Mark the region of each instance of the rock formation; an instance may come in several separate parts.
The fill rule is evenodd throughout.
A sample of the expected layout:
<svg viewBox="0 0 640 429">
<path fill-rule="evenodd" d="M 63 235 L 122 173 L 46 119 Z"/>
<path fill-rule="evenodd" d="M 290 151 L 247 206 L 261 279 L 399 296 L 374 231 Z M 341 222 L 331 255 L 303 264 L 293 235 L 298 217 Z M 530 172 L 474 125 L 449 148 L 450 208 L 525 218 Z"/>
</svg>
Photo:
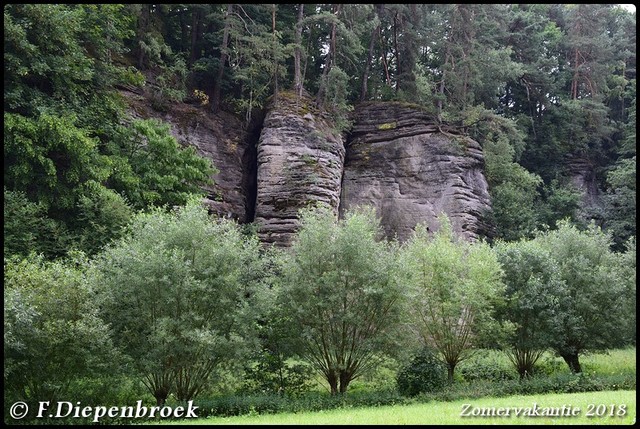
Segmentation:
<svg viewBox="0 0 640 429">
<path fill-rule="evenodd" d="M 417 223 L 425 222 L 433 232 L 438 228 L 437 216 L 441 213 L 447 214 L 456 233 L 468 239 L 476 239 L 487 232 L 487 227 L 482 220 L 484 212 L 490 208 L 490 200 L 487 182 L 484 176 L 484 160 L 481 147 L 474 140 L 445 130 L 434 122 L 433 118 L 418 108 L 400 103 L 366 103 L 357 107 L 354 113 L 354 125 L 348 144 L 342 185 L 341 212 L 358 205 L 370 205 L 375 207 L 387 237 L 396 237 L 401 241 L 407 240 Z"/>
<path fill-rule="evenodd" d="M 572 154 L 566 157 L 567 170 L 572 184 L 582 194 L 582 205 L 586 207 L 591 207 L 598 206 L 600 202 L 600 192 L 598 188 L 595 169 L 596 169 L 595 163 L 577 154 Z"/>
<path fill-rule="evenodd" d="M 205 106 L 190 105 L 185 103 L 176 103 L 169 105 L 162 111 L 152 110 L 148 98 L 129 92 L 124 94 L 128 100 L 133 116 L 142 119 L 154 117 L 162 120 L 170 125 L 172 135 L 184 146 L 194 146 L 198 154 L 211 160 L 218 171 L 212 178 L 215 184 L 204 187 L 206 194 L 204 201 L 212 214 L 222 217 L 235 219 L 242 223 L 253 221 L 253 209 L 255 194 L 255 143 L 251 138 L 251 133 L 245 130 L 240 120 L 232 114 L 220 112 L 214 116 Z"/>
<path fill-rule="evenodd" d="M 311 100 L 306 97 L 299 99 L 289 92 L 282 92 L 268 107 L 258 145 L 257 154 L 257 175 L 258 181 L 255 214 L 255 220 L 261 241 L 279 246 L 288 246 L 298 227 L 298 210 L 314 202 L 328 203 L 338 213 L 343 164 L 345 152 L 343 142 L 340 136 L 321 115 L 313 109 Z"/>
<path fill-rule="evenodd" d="M 181 144 L 194 146 L 200 154 L 212 160 L 218 172 L 213 178 L 215 184 L 206 188 L 206 203 L 213 214 L 236 219 L 241 223 L 256 222 L 259 237 L 264 243 L 287 247 L 299 227 L 298 210 L 315 202 L 329 203 L 337 215 L 359 205 L 371 205 L 376 209 L 386 236 L 406 240 L 418 222 L 425 222 L 433 232 L 438 228 L 437 215 L 445 212 L 451 220 L 454 231 L 467 239 L 473 240 L 489 232 L 482 216 L 490 207 L 482 150 L 478 143 L 436 123 L 431 116 L 416 106 L 394 102 L 370 102 L 359 105 L 352 114 L 353 127 L 345 140 L 332 126 L 330 121 L 313 107 L 313 102 L 305 95 L 299 100 L 290 92 L 280 92 L 278 99 L 267 104 L 263 123 L 253 132 L 247 131 L 236 117 L 223 111 L 214 116 L 206 107 L 177 103 L 159 112 L 151 109 L 149 100 L 132 93 L 127 94 L 134 116 L 143 118 L 156 117 L 169 123 L 173 134 Z"/>
</svg>

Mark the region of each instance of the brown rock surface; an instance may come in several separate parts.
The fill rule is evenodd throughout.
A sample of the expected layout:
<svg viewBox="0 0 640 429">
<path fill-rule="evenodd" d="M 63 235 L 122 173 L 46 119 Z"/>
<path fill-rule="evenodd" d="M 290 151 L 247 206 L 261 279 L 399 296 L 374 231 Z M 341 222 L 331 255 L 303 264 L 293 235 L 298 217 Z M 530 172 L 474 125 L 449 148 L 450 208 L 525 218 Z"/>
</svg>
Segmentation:
<svg viewBox="0 0 640 429">
<path fill-rule="evenodd" d="M 151 108 L 149 98 L 129 92 L 123 93 L 128 101 L 134 116 L 142 119 L 157 118 L 170 124 L 172 134 L 182 145 L 195 147 L 198 154 L 211 160 L 218 171 L 212 178 L 215 184 L 206 186 L 204 189 L 207 194 L 204 201 L 210 212 L 218 216 L 236 219 L 242 223 L 252 221 L 253 199 L 250 192 L 255 180 L 255 150 L 252 146 L 250 136 L 239 119 L 229 113 L 221 112 L 215 115 L 205 106 L 176 103 L 166 106 L 166 111 L 158 111 Z"/>
<path fill-rule="evenodd" d="M 225 111 L 214 115 L 204 106 L 176 103 L 159 112 L 152 109 L 148 98 L 132 92 L 126 92 L 134 117 L 158 118 L 170 123 L 172 133 L 182 145 L 193 145 L 200 154 L 212 160 L 219 172 L 213 176 L 215 184 L 206 188 L 206 203 L 215 215 L 237 219 L 240 223 L 255 222 L 261 241 L 279 246 L 288 246 L 299 226 L 298 210 L 315 202 L 327 203 L 339 214 L 358 205 L 371 205 L 376 209 L 386 236 L 406 240 L 418 222 L 425 222 L 433 231 L 438 228 L 437 216 L 444 211 L 451 220 L 454 231 L 471 241 L 488 232 L 482 216 L 490 207 L 482 150 L 478 143 L 436 123 L 431 116 L 416 106 L 394 102 L 368 102 L 357 106 L 352 117 L 354 125 L 348 138 L 346 153 L 343 139 L 327 119 L 313 107 L 313 102 L 305 95 L 299 100 L 290 92 L 281 92 L 277 101 L 269 102 L 259 135 L 246 130 L 239 119 Z"/>
<path fill-rule="evenodd" d="M 344 156 L 344 146 L 340 135 L 332 129 L 329 123 L 314 111 L 311 101 L 305 96 L 299 100 L 291 93 L 281 92 L 276 103 L 272 101 L 267 110 L 257 149 L 257 192 L 255 218 L 260 239 L 266 243 L 273 243 L 278 246 L 285 246 L 289 244 L 299 225 L 298 218 L 299 209 L 316 202 L 322 202 L 328 204 L 338 212 Z"/>
<path fill-rule="evenodd" d="M 436 217 L 443 212 L 450 218 L 454 231 L 467 239 L 474 240 L 485 233 L 487 227 L 481 219 L 484 211 L 491 207 L 487 183 L 483 173 L 484 163 L 481 147 L 472 139 L 444 130 L 436 124 L 428 114 L 415 107 L 399 103 L 366 103 L 357 107 L 353 115 L 355 122 L 347 147 L 341 198 L 341 213 L 357 205 L 370 205 L 375 207 L 387 238 L 396 236 L 402 241 L 409 237 L 416 224 L 424 221 L 433 232 L 439 227 Z"/>
</svg>

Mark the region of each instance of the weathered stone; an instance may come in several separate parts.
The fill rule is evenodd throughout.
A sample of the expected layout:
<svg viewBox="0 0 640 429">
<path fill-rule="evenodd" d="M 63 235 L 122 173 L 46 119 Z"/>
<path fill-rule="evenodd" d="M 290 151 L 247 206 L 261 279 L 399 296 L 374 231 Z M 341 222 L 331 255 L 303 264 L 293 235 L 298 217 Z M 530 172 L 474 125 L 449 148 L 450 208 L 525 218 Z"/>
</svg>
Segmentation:
<svg viewBox="0 0 640 429">
<path fill-rule="evenodd" d="M 341 197 L 341 212 L 360 205 L 369 205 L 375 208 L 387 237 L 396 237 L 401 241 L 408 239 L 417 224 L 423 222 L 434 232 L 438 227 L 437 216 L 443 212 L 450 218 L 454 232 L 467 239 L 473 240 L 486 233 L 488 227 L 482 220 L 484 212 L 490 208 L 490 200 L 487 182 L 484 176 L 484 160 L 481 147 L 472 139 L 445 130 L 436 124 L 428 114 L 416 107 L 399 103 L 366 103 L 357 107 L 353 116 L 355 123 L 347 146 Z"/>
<path fill-rule="evenodd" d="M 249 133 L 245 131 L 240 120 L 230 114 L 223 112 L 214 115 L 206 106 L 194 106 L 183 103 L 168 104 L 166 112 L 159 112 L 150 108 L 151 103 L 148 98 L 130 92 L 124 94 L 129 102 L 133 116 L 144 119 L 153 118 L 161 119 L 170 125 L 171 133 L 181 145 L 195 147 L 198 154 L 211 160 L 218 172 L 211 177 L 215 184 L 202 187 L 207 194 L 203 201 L 213 215 L 235 219 L 243 223 L 252 221 L 253 201 L 252 189 L 255 185 L 255 149 L 252 145 Z"/>
<path fill-rule="evenodd" d="M 341 180 L 344 158 L 344 146 L 340 135 L 313 109 L 311 101 L 306 97 L 299 99 L 290 93 L 284 92 L 268 106 L 257 149 L 257 192 L 255 214 L 255 221 L 258 226 L 258 235 L 263 242 L 283 246 L 289 245 L 293 236 L 299 227 L 299 209 L 317 202 L 326 203 L 338 213 Z"/>
<path fill-rule="evenodd" d="M 472 240 L 486 233 L 489 229 L 482 220 L 484 212 L 490 208 L 482 151 L 478 143 L 436 123 L 429 114 L 413 105 L 390 102 L 373 102 L 360 104 L 353 113 L 354 125 L 350 133 L 346 150 L 342 138 L 326 117 L 315 109 L 309 97 L 298 99 L 291 93 L 281 92 L 277 101 L 269 103 L 259 135 L 246 131 L 237 118 L 224 112 L 213 115 L 205 107 L 178 103 L 168 106 L 165 112 L 152 111 L 148 97 L 127 91 L 132 113 L 139 118 L 157 117 L 171 124 L 172 133 L 181 144 L 194 146 L 200 154 L 212 160 L 219 172 L 213 176 L 215 184 L 206 188 L 206 203 L 215 215 L 237 219 L 241 223 L 256 222 L 260 239 L 265 243 L 288 246 L 299 227 L 299 209 L 316 202 L 327 203 L 338 215 L 358 205 L 370 205 L 375 207 L 386 236 L 407 240 L 417 223 L 424 222 L 434 231 L 438 228 L 437 217 L 441 212 L 448 215 L 457 234 Z"/>
<path fill-rule="evenodd" d="M 576 154 L 571 154 L 566 159 L 566 164 L 571 183 L 581 194 L 583 207 L 594 207 L 600 205 L 600 191 L 597 184 L 596 171 L 596 164 L 583 156 Z"/>
</svg>

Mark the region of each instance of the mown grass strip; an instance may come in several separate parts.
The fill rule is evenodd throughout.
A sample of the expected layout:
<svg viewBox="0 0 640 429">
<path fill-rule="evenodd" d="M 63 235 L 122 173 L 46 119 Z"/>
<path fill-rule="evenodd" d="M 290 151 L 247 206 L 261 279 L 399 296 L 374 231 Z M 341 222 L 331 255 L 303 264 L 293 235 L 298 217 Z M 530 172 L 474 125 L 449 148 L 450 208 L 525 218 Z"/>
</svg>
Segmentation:
<svg viewBox="0 0 640 429">
<path fill-rule="evenodd" d="M 504 424 L 603 424 L 619 425 L 635 423 L 636 413 L 636 391 L 605 391 L 568 394 L 554 394 L 497 398 L 468 399 L 449 402 L 434 402 L 423 404 L 328 410 L 319 412 L 287 413 L 269 415 L 229 417 L 163 422 L 169 424 L 227 424 L 240 425 L 281 424 L 311 425 L 318 424 Z M 501 408 L 504 410 L 509 409 L 509 416 L 497 417 L 472 416 L 479 412 L 490 413 Z M 554 417 L 530 416 L 535 408 L 538 414 L 560 414 Z M 462 417 L 463 409 L 472 417 Z M 592 418 L 587 415 L 588 411 L 592 411 Z M 514 415 L 519 411 L 519 416 Z"/>
</svg>

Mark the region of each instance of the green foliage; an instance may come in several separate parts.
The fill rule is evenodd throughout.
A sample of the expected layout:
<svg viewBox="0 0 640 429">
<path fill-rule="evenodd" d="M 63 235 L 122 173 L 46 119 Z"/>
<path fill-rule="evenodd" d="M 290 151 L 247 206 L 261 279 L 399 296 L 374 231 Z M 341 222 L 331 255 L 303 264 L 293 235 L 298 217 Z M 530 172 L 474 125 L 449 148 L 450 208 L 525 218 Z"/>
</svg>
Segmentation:
<svg viewBox="0 0 640 429">
<path fill-rule="evenodd" d="M 65 117 L 69 116 L 77 118 L 75 125 L 92 137 L 113 125 L 118 120 L 112 107 L 116 101 L 112 85 L 123 80 L 127 68 L 113 60 L 127 51 L 122 42 L 131 34 L 131 16 L 122 12 L 124 5 L 27 4 L 23 5 L 8 5 L 4 9 L 5 37 L 5 112 L 17 113 L 33 119 L 43 114 Z"/>
<path fill-rule="evenodd" d="M 216 172 L 209 159 L 198 156 L 193 147 L 181 147 L 170 132 L 169 125 L 155 119 L 135 120 L 128 127 L 121 129 L 118 144 L 112 145 L 110 149 L 114 172 L 109 181 L 113 188 L 127 197 L 132 206 L 139 209 L 155 206 L 170 205 L 184 205 L 192 195 L 202 195 L 201 185 L 211 183 L 210 176 Z"/>
<path fill-rule="evenodd" d="M 589 353 L 584 356 L 583 363 L 586 373 L 590 375 L 631 375 L 636 374 L 637 370 L 636 363 L 637 359 L 635 346 L 630 348 L 608 350 L 603 352 L 599 352 Z"/>
<path fill-rule="evenodd" d="M 159 66 L 160 71 L 156 79 L 157 89 L 152 90 L 151 99 L 152 107 L 161 112 L 168 111 L 170 103 L 181 102 L 187 97 L 187 88 L 186 84 L 188 72 L 185 61 L 177 55 L 171 55 L 172 59 L 168 61 L 168 64 L 163 64 Z"/>
<path fill-rule="evenodd" d="M 60 223 L 48 217 L 46 207 L 41 203 L 36 203 L 29 201 L 24 193 L 9 191 L 5 187 L 4 194 L 3 228 L 4 236 L 4 258 L 14 255 L 25 257 L 32 252 L 44 254 L 48 258 L 64 254 L 72 238 L 68 230 Z"/>
<path fill-rule="evenodd" d="M 353 407 L 374 407 L 385 405 L 451 401 L 519 395 L 541 395 L 551 393 L 630 390 L 634 390 L 636 385 L 635 368 L 635 350 L 616 350 L 610 355 L 599 354 L 591 356 L 595 370 L 586 374 L 577 375 L 569 373 L 564 364 L 548 372 L 540 370 L 536 376 L 522 380 L 517 379 L 517 375 L 510 369 L 508 361 L 500 352 L 483 350 L 461 364 L 460 370 L 469 371 L 470 376 L 478 375 L 472 382 L 447 384 L 443 388 L 431 393 L 423 393 L 411 398 L 401 395 L 395 390 L 354 391 L 347 395 L 331 396 L 323 392 L 309 392 L 291 397 L 286 395 L 267 394 L 257 395 L 228 395 L 195 400 L 200 417 L 269 414 L 274 413 L 318 411 L 339 408 L 351 409 Z M 473 372 L 476 364 L 479 365 L 478 372 Z M 486 376 L 494 379 L 482 379 Z"/>
<path fill-rule="evenodd" d="M 605 206 L 605 226 L 612 234 L 615 244 L 615 250 L 621 250 L 625 241 L 632 237 L 636 237 L 636 157 L 620 160 L 607 175 L 607 180 L 608 186 L 607 193 L 604 198 Z"/>
<path fill-rule="evenodd" d="M 146 61 L 145 61 L 141 68 L 152 68 L 165 66 L 165 63 L 170 61 L 170 59 L 173 53 L 171 47 L 164 42 L 162 35 L 156 32 L 150 32 L 144 34 L 138 41 L 140 49 Z"/>
<path fill-rule="evenodd" d="M 130 233 L 106 249 L 96 260 L 93 267 L 91 281 L 98 295 L 102 315 L 112 328 L 116 342 L 133 360 L 137 374 L 161 405 L 171 391 L 181 400 L 191 399 L 207 386 L 210 374 L 220 362 L 241 358 L 251 345 L 253 323 L 259 312 L 254 304 L 260 298 L 254 278 L 262 270 L 258 266 L 258 244 L 255 239 L 242 236 L 238 227 L 230 221 L 211 219 L 204 208 L 192 200 L 183 208 L 168 213 L 158 210 L 136 216 L 130 227 Z"/>
<path fill-rule="evenodd" d="M 278 250 L 273 248 L 261 253 L 261 259 L 263 266 L 267 269 L 263 278 L 269 283 L 269 287 L 262 296 L 262 305 L 264 309 L 262 321 L 257 325 L 261 347 L 244 365 L 244 384 L 243 389 L 251 393 L 276 393 L 282 395 L 296 395 L 309 389 L 314 371 L 308 363 L 300 361 L 296 353 L 296 342 L 295 331 L 290 327 L 294 322 L 292 316 L 287 312 L 283 303 L 277 297 L 277 282 L 280 277 L 279 268 L 282 262 L 281 258 L 285 256 Z M 255 235 L 255 231 L 248 233 Z"/>
<path fill-rule="evenodd" d="M 320 207 L 301 211 L 301 228 L 282 266 L 282 286 L 279 292 L 283 312 L 289 316 L 298 342 L 299 352 L 327 381 L 332 393 L 345 393 L 350 382 L 377 363 L 377 353 L 390 352 L 400 314 L 400 290 L 396 275 L 395 255 L 393 247 L 380 240 L 379 225 L 372 210 L 349 212 L 342 220 L 338 220 L 330 207 Z"/>
<path fill-rule="evenodd" d="M 98 311 L 91 298 L 91 291 L 84 278 L 81 254 L 76 261 L 47 262 L 41 257 L 31 257 L 27 259 L 5 259 L 4 266 L 5 291 L 4 296 L 4 352 L 5 356 L 4 377 L 5 392 L 10 398 L 37 401 L 67 400 L 71 384 L 83 378 L 113 373 L 122 361 L 117 350 L 113 345 L 107 325 L 99 318 Z"/>
<path fill-rule="evenodd" d="M 539 225 L 543 228 L 556 226 L 557 222 L 563 219 L 569 219 L 576 220 L 581 206 L 582 195 L 572 184 L 563 184 L 555 178 L 547 185 L 543 185 L 542 199 L 537 201 L 537 220 Z"/>
<path fill-rule="evenodd" d="M 286 37 L 291 35 L 295 27 L 294 21 L 289 21 L 290 26 L 278 19 L 274 29 L 271 14 L 278 5 L 251 5 L 256 19 L 244 20 L 240 14 L 235 13 L 229 16 L 229 35 L 232 42 L 229 48 L 233 55 L 230 65 L 230 71 L 232 80 L 235 84 L 236 89 L 228 101 L 234 106 L 237 113 L 244 115 L 247 123 L 251 120 L 254 110 L 262 108 L 268 98 L 275 93 L 275 88 L 285 88 L 284 84 L 278 84 L 287 74 L 287 66 L 282 63 L 293 55 L 293 43 L 287 43 Z M 287 6 L 275 9 L 275 13 L 281 18 L 284 11 L 280 10 Z"/>
<path fill-rule="evenodd" d="M 561 277 L 559 262 L 553 259 L 551 254 L 536 241 L 532 240 L 527 241 L 522 240 L 513 243 L 499 242 L 494 248 L 504 272 L 504 281 L 506 285 L 504 306 L 499 308 L 497 316 L 502 323 L 512 325 L 514 328 L 505 345 L 507 354 L 522 378 L 533 374 L 535 364 L 545 350 L 553 342 L 553 338 L 563 334 L 556 330 L 562 323 L 563 316 L 557 298 L 567 287 Z"/>
<path fill-rule="evenodd" d="M 517 379 L 518 375 L 514 370 L 512 362 L 505 358 L 504 353 L 499 350 L 490 350 L 485 349 L 479 350 L 467 359 L 460 363 L 459 372 L 463 380 L 468 383 L 472 383 L 478 381 L 485 381 L 498 382 Z"/>
<path fill-rule="evenodd" d="M 420 224 L 410 240 L 404 247 L 402 257 L 408 291 L 410 295 L 410 324 L 425 344 L 436 349 L 448 367 L 449 379 L 453 380 L 454 371 L 457 364 L 468 356 L 473 348 L 482 344 L 488 336 L 494 341 L 502 336 L 502 329 L 493 318 L 494 307 L 504 290 L 504 285 L 501 281 L 502 270 L 494 253 L 485 242 L 471 243 L 456 239 L 453 235 L 448 218 L 444 215 L 439 218 L 441 225 L 435 235 L 430 236 L 425 227 Z"/>
<path fill-rule="evenodd" d="M 636 255 L 636 241 L 634 236 L 625 242 L 625 251 L 616 254 L 617 264 L 618 270 L 624 293 L 622 307 L 622 311 L 626 316 L 621 322 L 620 328 L 623 332 L 623 342 L 636 345 L 636 310 L 637 295 L 636 272 L 637 268 Z"/>
<path fill-rule="evenodd" d="M 347 99 L 349 83 L 349 77 L 343 70 L 334 65 L 328 73 L 326 79 L 326 88 L 325 99 L 322 105 L 327 106 L 332 115 L 332 118 L 336 128 L 340 132 L 346 131 L 353 125 L 348 117 L 349 112 L 353 110 L 353 106 L 348 103 Z"/>
<path fill-rule="evenodd" d="M 312 368 L 307 364 L 290 360 L 283 360 L 282 355 L 275 354 L 267 350 L 263 350 L 261 354 L 257 356 L 257 362 L 250 362 L 250 365 L 245 368 L 245 383 L 243 390 L 253 393 L 258 393 L 299 394 L 309 390 L 312 372 Z"/>
<path fill-rule="evenodd" d="M 256 395 L 238 395 L 214 397 L 209 399 L 200 399 L 193 402 L 198 408 L 198 417 L 248 415 L 329 410 L 338 408 L 369 407 L 407 403 L 409 400 L 393 390 L 383 390 L 370 392 L 353 392 L 348 395 L 329 395 L 325 392 L 307 392 L 303 394 L 290 397 L 272 393 Z"/>
<path fill-rule="evenodd" d="M 104 187 L 96 182 L 87 182 L 82 187 L 82 193 L 78 200 L 77 206 L 78 214 L 74 230 L 77 231 L 76 246 L 88 254 L 95 254 L 111 241 L 120 237 L 133 215 L 133 210 L 122 196 L 114 191 Z"/>
<path fill-rule="evenodd" d="M 5 9 L 5 60 L 6 64 L 4 129 L 5 185 L 8 190 L 24 192 L 29 200 L 41 208 L 38 216 L 47 219 L 52 238 L 40 237 L 50 243 L 45 245 L 28 238 L 32 250 L 43 251 L 49 256 L 61 256 L 70 246 L 94 253 L 117 235 L 132 213 L 128 203 L 138 210 L 153 205 L 184 205 L 191 194 L 201 194 L 200 185 L 208 183 L 214 171 L 209 162 L 196 155 L 193 149 L 181 150 L 166 126 L 154 121 L 134 121 L 129 129 L 119 125 L 124 106 L 117 100 L 112 87 L 116 82 L 141 83 L 139 73 L 115 63 L 114 58 L 127 53 L 122 40 L 133 35 L 131 16 L 123 12 L 124 5 L 8 5 Z M 177 60 L 168 62 L 165 71 L 158 78 L 164 97 L 175 101 L 182 98 L 168 90 L 184 91 L 186 64 Z M 126 196 L 126 202 L 116 192 Z"/>
<path fill-rule="evenodd" d="M 423 393 L 428 393 L 440 390 L 446 385 L 446 375 L 447 371 L 446 367 L 443 363 L 431 349 L 427 348 L 423 348 L 409 363 L 400 369 L 397 376 L 397 386 L 398 390 L 402 395 L 409 396 L 414 396 Z"/>
<path fill-rule="evenodd" d="M 85 130 L 76 126 L 74 118 L 44 114 L 35 118 L 4 112 L 4 152 L 5 160 L 4 183 L 13 190 L 24 190 L 30 198 L 56 210 L 68 210 L 75 205 L 79 186 L 90 180 L 101 182 L 108 176 L 106 161 L 98 152 L 96 139 L 91 138 Z"/>
<path fill-rule="evenodd" d="M 589 350 L 605 350 L 635 339 L 635 250 L 632 244 L 628 251 L 622 254 L 613 254 L 608 248 L 611 240 L 603 232 L 593 226 L 582 232 L 566 223 L 561 223 L 559 231 L 544 233 L 538 238 L 555 259 L 566 287 L 564 292 L 560 289 L 556 289 L 550 294 L 558 303 L 558 313 L 560 317 L 555 325 L 555 330 L 551 338 L 551 345 L 568 363 L 572 371 L 580 372 L 581 368 L 578 357 Z"/>
<path fill-rule="evenodd" d="M 92 60 L 86 55 L 80 41 L 80 33 L 82 29 L 82 10 L 76 5 L 50 4 L 15 4 L 4 7 L 5 41 L 5 107 L 28 116 L 35 115 L 43 109 L 55 109 L 54 100 L 60 100 L 62 105 L 78 107 L 81 102 L 86 100 L 87 88 L 91 81 L 94 73 Z"/>
<path fill-rule="evenodd" d="M 521 155 L 524 145 L 522 132 L 512 121 L 484 112 L 481 123 L 477 124 L 474 131 L 482 144 L 486 164 L 485 171 L 491 197 L 491 214 L 492 222 L 495 226 L 495 237 L 510 241 L 523 237 L 530 237 L 537 225 L 537 200 L 538 196 L 537 187 L 543 183 L 540 177 L 528 171 L 516 162 Z"/>
<path fill-rule="evenodd" d="M 4 116 L 18 128 L 5 131 L 5 160 L 13 183 L 4 182 L 10 191 L 24 191 L 32 202 L 42 202 L 25 181 L 29 169 L 36 170 L 37 186 L 47 185 L 41 196 L 60 194 L 64 213 L 53 213 L 46 200 L 49 217 L 64 222 L 78 218 L 78 195 L 66 195 L 64 180 L 52 177 L 52 165 L 45 159 L 24 159 L 16 146 L 26 139 L 37 154 L 52 160 L 57 174 L 64 175 L 65 165 L 36 149 L 57 147 L 61 161 L 72 161 L 80 148 L 57 144 L 61 140 L 93 142 L 95 156 L 81 162 L 96 173 L 91 179 L 103 184 L 113 168 L 117 177 L 107 183 L 121 182 L 115 190 L 126 195 L 136 209 L 149 204 L 162 204 L 154 193 L 134 198 L 122 189 L 145 179 L 132 177 L 120 151 L 104 150 L 131 136 L 119 137 L 125 107 L 113 87 L 117 84 L 144 85 L 143 69 L 148 73 L 152 104 L 163 111 L 194 89 L 207 90 L 217 70 L 224 71 L 219 83 L 227 108 L 234 108 L 249 120 L 269 97 L 291 86 L 294 49 L 300 49 L 305 89 L 319 92 L 318 101 L 328 109 L 340 131 L 349 129 L 348 113 L 366 77 L 363 98 L 416 101 L 440 120 L 450 121 L 482 143 L 485 153 L 496 237 L 512 241 L 531 236 L 534 228 L 576 215 L 577 193 L 556 180 L 575 174 L 567 158 L 578 156 L 586 161 L 595 182 L 605 193 L 599 213 L 592 207 L 581 207 L 585 219 L 598 216 L 605 229 L 613 231 L 616 251 L 635 233 L 635 188 L 630 181 L 635 145 L 635 16 L 611 5 L 391 5 L 383 8 L 370 5 L 321 5 L 306 9 L 301 22 L 301 40 L 294 40 L 298 9 L 296 5 L 233 5 L 227 17 L 225 5 L 11 4 L 4 7 L 5 114 L 20 115 L 24 120 Z M 54 120 L 69 132 L 47 143 L 45 122 Z M 99 158 L 106 153 L 116 157 L 109 160 Z"/>
<path fill-rule="evenodd" d="M 560 277 L 567 287 L 548 291 L 558 304 L 560 317 L 556 326 L 557 334 L 552 337 L 551 345 L 568 363 L 573 372 L 581 372 L 578 356 L 588 350 L 601 350 L 621 345 L 624 340 L 624 331 L 621 327 L 629 316 L 628 291 L 621 275 L 615 256 L 610 249 L 611 241 L 610 237 L 592 224 L 586 231 L 581 231 L 567 222 L 560 222 L 557 230 L 541 233 L 535 238 L 541 248 L 545 250 L 558 265 Z"/>
</svg>

